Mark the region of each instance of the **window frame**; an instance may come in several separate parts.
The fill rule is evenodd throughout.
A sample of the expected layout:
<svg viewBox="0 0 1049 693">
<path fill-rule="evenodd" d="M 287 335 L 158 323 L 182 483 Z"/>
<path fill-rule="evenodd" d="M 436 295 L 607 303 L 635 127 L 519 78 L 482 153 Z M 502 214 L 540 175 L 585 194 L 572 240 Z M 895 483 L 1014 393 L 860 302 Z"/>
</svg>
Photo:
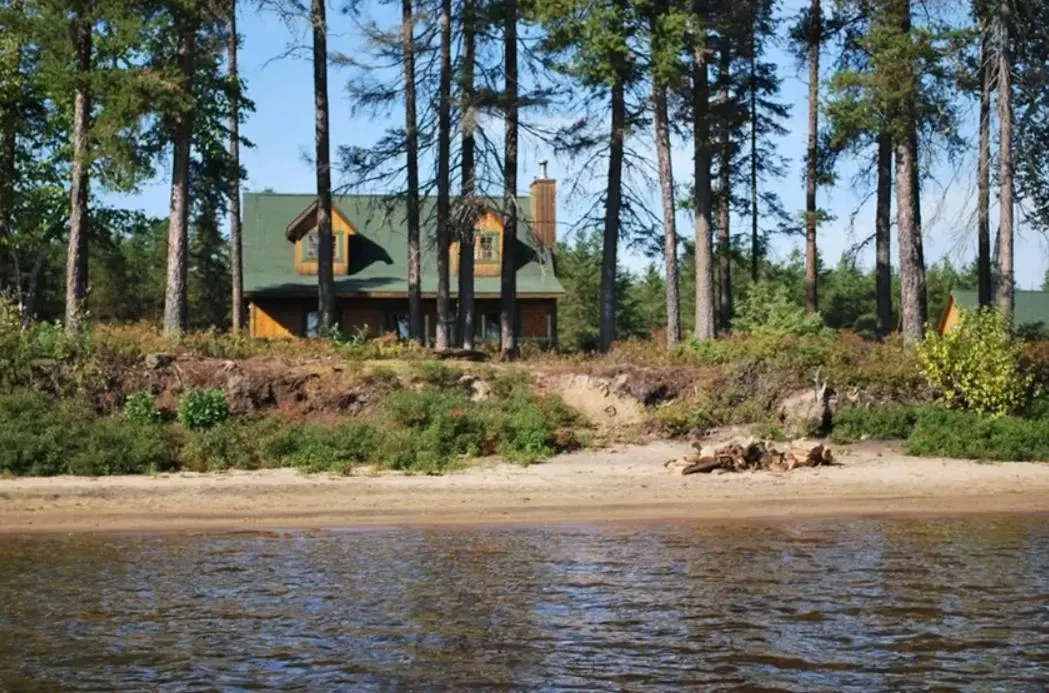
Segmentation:
<svg viewBox="0 0 1049 693">
<path fill-rule="evenodd" d="M 319 257 L 309 257 L 308 250 L 310 236 L 317 239 L 316 245 L 319 255 L 319 233 L 315 228 L 302 236 L 297 246 L 298 250 L 298 259 L 299 263 L 304 265 L 311 264 L 317 264 L 319 261 Z M 344 231 L 332 229 L 333 249 L 333 263 L 340 263 L 344 262 L 343 256 L 345 244 L 344 239 L 346 235 Z"/>
<path fill-rule="evenodd" d="M 499 263 L 501 250 L 499 242 L 500 234 L 496 231 L 474 230 L 474 264 L 493 265 Z M 482 238 L 489 238 L 492 242 L 492 258 L 481 258 Z"/>
</svg>

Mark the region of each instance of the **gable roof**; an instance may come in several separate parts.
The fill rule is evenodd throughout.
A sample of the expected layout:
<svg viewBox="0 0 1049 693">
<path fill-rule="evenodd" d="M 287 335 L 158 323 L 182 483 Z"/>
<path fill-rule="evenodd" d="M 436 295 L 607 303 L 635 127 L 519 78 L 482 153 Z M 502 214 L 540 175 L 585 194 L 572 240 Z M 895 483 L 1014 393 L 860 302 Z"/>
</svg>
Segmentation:
<svg viewBox="0 0 1049 693">
<path fill-rule="evenodd" d="M 348 238 L 350 266 L 348 274 L 335 277 L 336 293 L 340 295 L 363 294 L 407 294 L 407 239 L 405 202 L 379 196 L 351 195 L 333 197 L 333 206 L 359 233 Z M 243 203 L 243 237 L 244 291 L 247 296 L 315 296 L 317 288 L 317 277 L 296 274 L 293 258 L 293 245 L 289 240 L 288 229 L 309 215 L 316 202 L 314 194 L 245 193 Z M 519 294 L 560 295 L 565 290 L 555 276 L 552 254 L 537 240 L 530 227 L 528 197 L 518 198 L 520 213 L 517 253 L 517 290 Z M 420 205 L 422 266 L 421 289 L 424 294 L 435 294 L 437 286 L 435 227 L 436 198 L 425 198 Z M 500 278 L 476 276 L 475 294 L 500 294 Z M 502 203 L 493 201 L 489 208 L 498 213 Z M 453 270 L 451 285 L 455 296 L 457 284 Z"/>
<path fill-rule="evenodd" d="M 1043 330 L 1049 327 L 1049 292 L 1043 291 L 1014 291 L 1014 310 L 1013 329 L 1032 328 Z M 952 291 L 951 295 L 956 306 L 962 310 L 973 309 L 979 307 L 979 296 L 977 291 Z"/>
</svg>

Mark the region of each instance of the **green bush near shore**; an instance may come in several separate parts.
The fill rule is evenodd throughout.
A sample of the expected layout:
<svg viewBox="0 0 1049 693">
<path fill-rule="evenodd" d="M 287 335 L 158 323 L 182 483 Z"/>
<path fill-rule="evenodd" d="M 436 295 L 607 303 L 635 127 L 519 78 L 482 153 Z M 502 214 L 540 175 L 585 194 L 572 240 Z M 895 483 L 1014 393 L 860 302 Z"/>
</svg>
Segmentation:
<svg viewBox="0 0 1049 693">
<path fill-rule="evenodd" d="M 894 404 L 865 408 L 856 407 L 843 409 L 834 416 L 834 426 L 829 440 L 839 444 L 868 439 L 879 440 L 905 440 L 911 435 L 921 411 L 921 407 Z"/>
<path fill-rule="evenodd" d="M 905 445 L 906 453 L 914 455 L 997 461 L 1049 461 L 1049 419 L 1035 419 L 1010 416 L 988 417 L 969 412 L 951 411 L 939 408 L 922 411 Z"/>
<path fill-rule="evenodd" d="M 336 423 L 292 421 L 271 417 L 255 420 L 222 420 L 218 397 L 208 394 L 196 413 L 201 416 L 180 416 L 181 423 L 159 423 L 147 395 L 134 396 L 124 416 L 99 416 L 89 403 L 78 399 L 57 400 L 43 392 L 24 390 L 0 396 L 0 474 L 23 476 L 136 474 L 180 470 L 200 472 L 285 466 L 311 472 L 348 473 L 361 464 L 414 472 L 439 472 L 458 465 L 466 458 L 498 454 L 516 462 L 531 463 L 576 444 L 570 428 L 577 422 L 574 413 L 558 399 L 506 387 L 507 396 L 474 403 L 466 389 L 426 386 L 419 389 L 405 389 L 392 392 L 380 417 L 375 421 L 350 419 Z M 434 379 L 446 386 L 450 379 L 444 375 Z"/>
</svg>

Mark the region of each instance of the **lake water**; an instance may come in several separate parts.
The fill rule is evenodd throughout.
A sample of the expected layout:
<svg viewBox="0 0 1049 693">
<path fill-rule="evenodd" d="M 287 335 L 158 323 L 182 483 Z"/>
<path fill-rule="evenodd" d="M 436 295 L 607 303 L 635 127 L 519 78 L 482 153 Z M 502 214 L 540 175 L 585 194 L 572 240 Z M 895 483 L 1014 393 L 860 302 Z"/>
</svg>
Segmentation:
<svg viewBox="0 0 1049 693">
<path fill-rule="evenodd" d="M 0 690 L 551 690 L 734 690 L 769 691 L 1046 690 L 1049 686 L 1049 518 L 1014 517 L 928 520 L 825 520 L 789 524 L 706 524 L 588 525 L 455 529 L 397 529 L 315 533 L 0 537 Z"/>
</svg>

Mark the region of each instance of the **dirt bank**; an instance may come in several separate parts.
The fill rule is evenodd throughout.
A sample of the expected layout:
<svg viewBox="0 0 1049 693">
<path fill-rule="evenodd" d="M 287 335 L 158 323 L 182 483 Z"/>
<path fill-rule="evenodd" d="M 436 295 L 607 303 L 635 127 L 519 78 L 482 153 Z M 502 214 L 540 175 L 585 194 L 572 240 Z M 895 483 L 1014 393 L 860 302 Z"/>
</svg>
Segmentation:
<svg viewBox="0 0 1049 693">
<path fill-rule="evenodd" d="M 643 446 L 577 453 L 527 468 L 496 463 L 441 477 L 370 475 L 342 478 L 303 476 L 291 471 L 141 477 L 17 479 L 0 481 L 0 533 L 39 532 L 234 530 L 443 524 L 615 520 L 794 518 L 827 516 L 1025 512 L 1049 511 L 1049 464 L 989 464 L 904 457 L 889 445 L 866 445 L 837 452 L 841 466 L 789 472 L 687 477 L 669 476 L 662 464 L 688 450 L 685 444 L 655 443 Z"/>
</svg>

